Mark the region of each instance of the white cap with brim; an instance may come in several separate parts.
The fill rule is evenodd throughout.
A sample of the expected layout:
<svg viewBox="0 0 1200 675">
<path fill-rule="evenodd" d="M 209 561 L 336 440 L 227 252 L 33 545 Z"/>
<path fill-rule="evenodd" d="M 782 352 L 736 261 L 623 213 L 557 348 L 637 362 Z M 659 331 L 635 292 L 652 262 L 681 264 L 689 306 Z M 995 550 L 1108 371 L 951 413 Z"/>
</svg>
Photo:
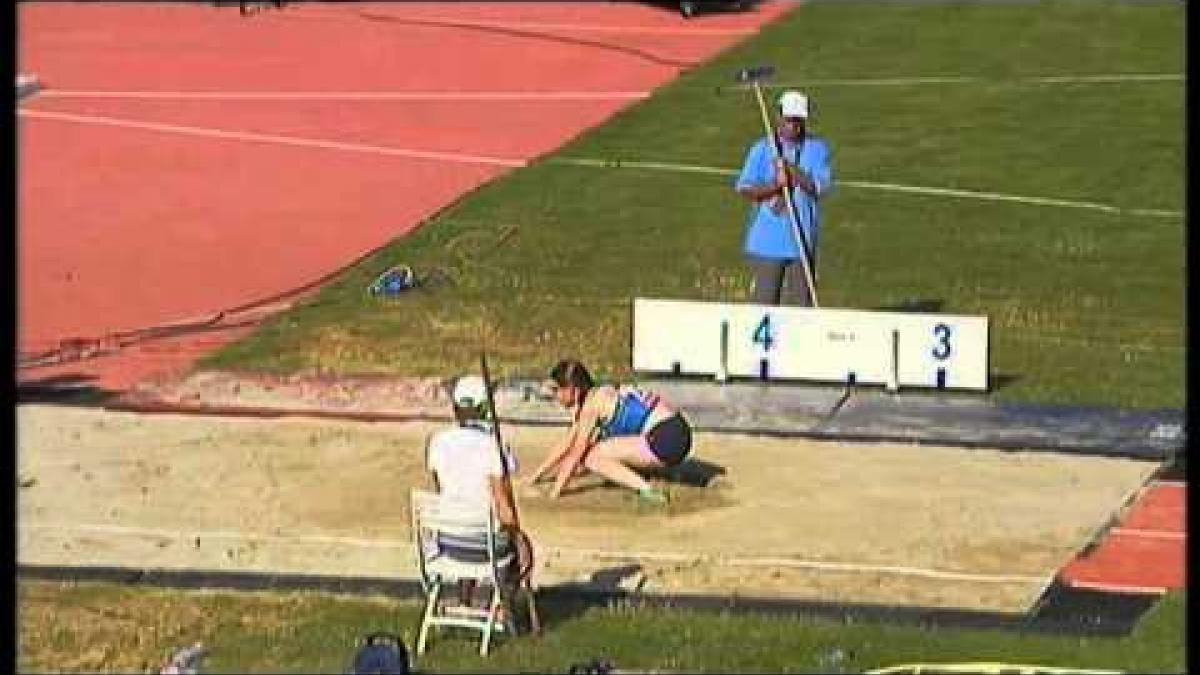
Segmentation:
<svg viewBox="0 0 1200 675">
<path fill-rule="evenodd" d="M 452 398 L 454 406 L 462 408 L 481 408 L 487 404 L 487 391 L 485 383 L 481 377 L 474 375 L 467 375 L 458 379 L 453 389 Z"/>
<path fill-rule="evenodd" d="M 809 115 L 809 101 L 808 97 L 798 91 L 786 91 L 779 97 L 780 114 L 784 117 L 796 117 L 808 119 Z"/>
</svg>

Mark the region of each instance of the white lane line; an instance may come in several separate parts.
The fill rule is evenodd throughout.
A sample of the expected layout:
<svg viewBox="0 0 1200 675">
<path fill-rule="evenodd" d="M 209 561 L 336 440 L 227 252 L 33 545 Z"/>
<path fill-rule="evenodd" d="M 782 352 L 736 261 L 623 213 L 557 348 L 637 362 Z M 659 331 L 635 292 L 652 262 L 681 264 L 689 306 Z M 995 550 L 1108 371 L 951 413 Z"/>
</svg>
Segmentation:
<svg viewBox="0 0 1200 675">
<path fill-rule="evenodd" d="M 871 573 L 932 578 L 944 580 L 983 583 L 1046 583 L 1046 577 L 1038 576 L 980 574 L 901 566 L 803 560 L 785 557 L 745 557 L 713 556 L 683 553 L 639 552 L 626 552 L 548 547 L 537 547 L 545 554 L 578 558 L 592 558 L 716 564 L 722 566 L 747 567 L 780 567 L 842 572 Z M 412 541 L 404 541 L 318 535 L 293 535 L 289 536 L 225 531 L 181 531 L 113 525 L 89 524 L 18 523 L 17 530 L 61 531 L 126 536 L 145 536 L 188 541 L 223 540 L 250 540 L 297 544 L 337 544 L 373 548 L 408 548 L 413 546 Z"/>
<path fill-rule="evenodd" d="M 89 124 L 93 124 L 228 140 L 278 144 L 308 148 L 336 150 L 405 158 L 510 167 L 521 167 L 528 163 L 524 160 L 482 156 L 459 153 L 450 153 L 398 148 L 365 144 L 340 142 L 317 139 L 227 130 L 213 128 L 153 123 L 103 116 L 83 115 L 28 109 L 20 109 L 17 115 L 24 117 Z"/>
<path fill-rule="evenodd" d="M 573 91 L 551 92 L 489 91 L 341 91 L 148 91 L 126 90 L 42 90 L 43 98 L 74 99 L 202 100 L 329 101 L 434 101 L 543 102 L 613 100 L 641 100 L 650 97 L 650 91 Z"/>
<path fill-rule="evenodd" d="M 272 143 L 301 147 L 337 150 L 409 158 L 518 168 L 530 164 L 526 160 L 400 148 L 202 127 L 153 123 L 105 116 L 81 115 L 24 108 L 17 111 L 18 116 L 82 123 L 87 123 L 232 140 Z M 1166 218 L 1182 218 L 1182 212 L 1156 209 L 1127 209 L 1099 203 L 946 188 L 928 187 L 845 179 L 840 179 L 836 184 L 843 186 L 926 195 L 931 195 L 1042 206 L 1095 210 L 1109 213 Z M 658 162 L 611 160 L 584 158 L 549 158 L 551 163 L 598 168 L 630 168 L 731 176 L 737 174 L 736 170 L 716 167 Z"/>
<path fill-rule="evenodd" d="M 1186 540 L 1186 533 L 1182 532 L 1161 530 L 1155 530 L 1136 528 L 1115 527 L 1111 530 L 1111 534 L 1157 539 Z"/>
<path fill-rule="evenodd" d="M 1161 595 L 1166 593 L 1168 589 L 1163 587 L 1157 587 L 1121 584 L 1074 580 L 1068 580 L 1067 585 L 1074 588 L 1078 588 L 1120 593 L 1148 594 Z"/>
</svg>

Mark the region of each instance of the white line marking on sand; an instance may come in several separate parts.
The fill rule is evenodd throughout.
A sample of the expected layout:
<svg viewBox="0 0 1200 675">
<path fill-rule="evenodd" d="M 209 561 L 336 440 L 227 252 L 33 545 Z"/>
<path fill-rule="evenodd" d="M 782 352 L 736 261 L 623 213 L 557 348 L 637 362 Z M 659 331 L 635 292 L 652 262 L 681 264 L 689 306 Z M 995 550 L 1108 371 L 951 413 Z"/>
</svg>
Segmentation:
<svg viewBox="0 0 1200 675">
<path fill-rule="evenodd" d="M 76 525 L 64 524 L 40 523 L 29 524 L 19 523 L 18 529 L 71 531 L 83 533 L 104 534 L 123 536 L 155 537 L 169 539 L 196 540 L 241 540 L 272 541 L 281 543 L 336 544 L 355 546 L 367 548 L 411 548 L 414 544 L 410 541 L 402 541 L 319 535 L 299 535 L 291 536 L 225 531 L 183 531 L 113 525 L 93 524 Z"/>
<path fill-rule="evenodd" d="M 37 110 L 23 109 L 18 111 L 18 115 L 40 119 L 102 125 L 230 140 L 279 144 L 298 147 L 347 151 L 405 158 L 510 167 L 521 167 L 527 164 L 526 160 L 397 148 L 365 144 L 351 143 L 287 136 L 201 127 L 144 122 L 103 116 L 83 115 Z"/>
<path fill-rule="evenodd" d="M 167 91 L 77 90 L 47 90 L 42 92 L 44 98 L 75 99 L 193 100 L 330 101 L 434 101 L 543 102 L 609 100 L 640 100 L 650 97 L 650 91 L 572 91 L 550 92 L 489 91 L 424 91 Z"/>
<path fill-rule="evenodd" d="M 586 557 L 640 560 L 653 560 L 673 562 L 709 562 L 724 566 L 779 567 L 809 569 L 828 571 L 887 574 L 933 578 L 951 581 L 963 581 L 983 583 L 1046 583 L 1046 576 L 980 574 L 904 566 L 806 560 L 790 557 L 737 557 L 649 552 L 613 552 L 597 550 L 581 550 L 559 549 L 558 553 Z"/>
<path fill-rule="evenodd" d="M 686 553 L 626 552 L 548 547 L 538 547 L 545 554 L 582 558 L 621 559 L 678 562 L 710 563 L 721 566 L 748 567 L 780 567 L 842 572 L 868 573 L 923 577 L 952 581 L 983 583 L 1005 583 L 1042 584 L 1047 578 L 1036 576 L 980 574 L 929 569 L 915 567 L 806 560 L 784 557 L 746 557 L 712 556 Z M 187 541 L 202 540 L 252 540 L 299 544 L 334 544 L 373 548 L 401 549 L 413 547 L 412 541 L 403 541 L 319 535 L 277 535 L 223 531 L 182 531 L 114 525 L 90 524 L 18 523 L 18 530 L 51 530 L 124 536 L 146 536 Z"/>
</svg>

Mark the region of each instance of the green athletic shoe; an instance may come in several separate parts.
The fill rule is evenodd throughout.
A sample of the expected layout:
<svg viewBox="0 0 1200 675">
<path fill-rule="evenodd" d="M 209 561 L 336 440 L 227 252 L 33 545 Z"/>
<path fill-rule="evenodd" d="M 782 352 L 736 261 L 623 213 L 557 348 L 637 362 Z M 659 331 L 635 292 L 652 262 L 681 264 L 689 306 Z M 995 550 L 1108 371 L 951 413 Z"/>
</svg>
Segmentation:
<svg viewBox="0 0 1200 675">
<path fill-rule="evenodd" d="M 668 502 L 667 495 L 662 491 L 656 488 L 651 487 L 638 491 L 638 499 L 640 504 L 659 506 L 665 506 Z"/>
</svg>

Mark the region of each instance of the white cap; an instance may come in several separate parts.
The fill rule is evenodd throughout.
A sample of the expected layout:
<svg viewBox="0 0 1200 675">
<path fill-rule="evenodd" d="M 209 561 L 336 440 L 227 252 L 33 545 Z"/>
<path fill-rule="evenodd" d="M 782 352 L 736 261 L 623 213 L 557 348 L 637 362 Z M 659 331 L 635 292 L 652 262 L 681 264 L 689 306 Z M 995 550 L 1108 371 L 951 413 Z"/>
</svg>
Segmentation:
<svg viewBox="0 0 1200 675">
<path fill-rule="evenodd" d="M 779 99 L 780 112 L 783 117 L 799 117 L 807 119 L 809 116 L 809 100 L 807 96 L 798 91 L 791 90 L 783 93 Z"/>
<path fill-rule="evenodd" d="M 465 408 L 477 408 L 485 406 L 487 401 L 487 392 L 485 383 L 481 377 L 474 375 L 468 375 L 459 378 L 455 384 L 452 394 L 453 403 L 456 407 Z"/>
</svg>

